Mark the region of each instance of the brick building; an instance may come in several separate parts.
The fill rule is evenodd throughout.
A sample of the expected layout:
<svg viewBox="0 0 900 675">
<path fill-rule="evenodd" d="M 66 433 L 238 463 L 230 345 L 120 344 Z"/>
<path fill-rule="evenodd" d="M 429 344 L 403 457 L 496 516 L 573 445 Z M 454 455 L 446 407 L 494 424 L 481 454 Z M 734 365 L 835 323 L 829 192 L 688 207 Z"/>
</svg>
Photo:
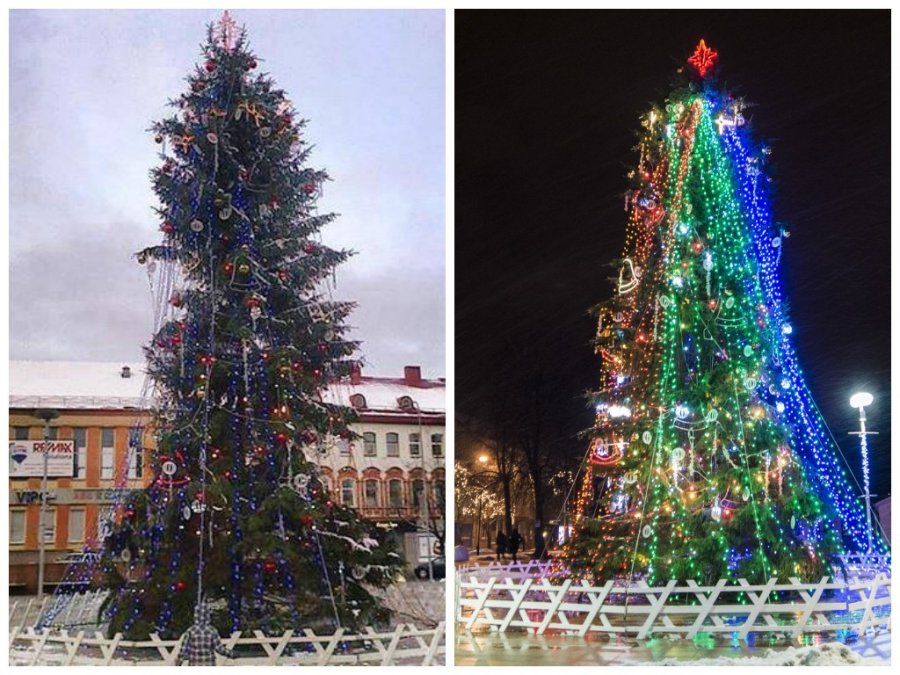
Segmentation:
<svg viewBox="0 0 900 675">
<path fill-rule="evenodd" d="M 53 408 L 61 415 L 51 422 L 51 439 L 75 440 L 71 476 L 49 478 L 44 532 L 48 583 L 61 579 L 67 554 L 96 548 L 120 492 L 142 488 L 150 482 L 150 461 L 154 440 L 148 425 L 149 390 L 142 364 L 14 361 L 10 363 L 10 457 L 17 441 L 41 440 L 44 432 L 43 423 L 33 415 L 38 408 Z M 352 442 L 334 441 L 320 460 L 322 474 L 337 499 L 358 508 L 362 515 L 389 529 L 402 524 L 411 532 L 443 517 L 445 481 L 444 381 L 422 379 L 419 367 L 407 366 L 401 378 L 369 377 L 357 370 L 348 381 L 332 384 L 324 394 L 325 400 L 354 407 L 360 417 L 354 428 L 361 438 Z M 10 588 L 29 591 L 36 587 L 41 477 L 18 477 L 9 476 L 9 518 Z M 407 544 L 407 555 L 414 564 L 423 556 Z"/>
</svg>

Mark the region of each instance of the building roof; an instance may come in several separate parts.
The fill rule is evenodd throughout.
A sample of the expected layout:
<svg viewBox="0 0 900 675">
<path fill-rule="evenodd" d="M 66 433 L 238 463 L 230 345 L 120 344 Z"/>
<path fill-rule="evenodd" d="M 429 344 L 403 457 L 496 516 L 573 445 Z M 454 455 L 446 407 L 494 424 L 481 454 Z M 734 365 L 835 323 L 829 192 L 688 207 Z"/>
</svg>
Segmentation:
<svg viewBox="0 0 900 675">
<path fill-rule="evenodd" d="M 50 407 L 62 409 L 140 409 L 151 405 L 152 384 L 146 376 L 144 363 L 48 361 L 10 361 L 9 408 L 27 408 Z M 357 376 L 352 383 L 349 379 L 330 384 L 322 398 L 327 402 L 350 406 L 350 396 L 361 393 L 365 400 L 365 414 L 410 414 L 401 410 L 398 398 L 409 396 L 418 409 L 411 414 L 442 415 L 445 410 L 445 384 L 443 380 L 418 379 L 412 383 L 403 378 Z M 123 367 L 130 368 L 131 377 L 122 377 Z"/>
</svg>

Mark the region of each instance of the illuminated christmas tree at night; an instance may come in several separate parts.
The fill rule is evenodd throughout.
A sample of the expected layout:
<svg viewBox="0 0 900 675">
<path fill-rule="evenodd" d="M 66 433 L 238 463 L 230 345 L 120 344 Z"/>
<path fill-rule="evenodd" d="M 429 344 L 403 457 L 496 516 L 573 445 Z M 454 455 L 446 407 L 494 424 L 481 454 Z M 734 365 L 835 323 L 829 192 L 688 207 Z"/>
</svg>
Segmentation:
<svg viewBox="0 0 900 675">
<path fill-rule="evenodd" d="M 774 577 L 812 580 L 841 571 L 840 555 L 868 551 L 866 511 L 853 489 L 838 448 L 812 398 L 791 343 L 792 328 L 783 299 L 778 269 L 787 232 L 772 219 L 767 168 L 770 150 L 752 142 L 741 101 L 717 89 L 713 80 L 719 55 L 701 41 L 683 69 L 684 83 L 643 117 L 638 160 L 626 198 L 627 233 L 614 296 L 599 308 L 596 348 L 601 360 L 601 384 L 593 399 L 597 414 L 577 503 L 577 517 L 563 558 L 570 573 L 584 579 L 637 578 L 650 582 L 746 578 L 753 584 Z M 876 535 L 872 553 L 887 553 L 885 542 Z"/>
<path fill-rule="evenodd" d="M 112 533 L 105 539 L 102 565 L 113 588 L 104 614 L 111 632 L 142 638 L 152 633 L 180 636 L 191 623 L 197 601 L 208 601 L 218 630 L 358 629 L 388 617 L 372 590 L 392 584 L 402 564 L 393 546 L 353 509 L 337 503 L 318 471 L 319 456 L 352 439 L 352 409 L 324 402 L 322 393 L 328 383 L 350 374 L 357 345 L 346 338 L 345 320 L 354 305 L 331 299 L 328 280 L 350 253 L 321 244 L 318 232 L 335 217 L 315 210 L 327 174 L 306 164 L 310 149 L 293 105 L 267 74 L 261 74 L 244 34 L 227 16 L 209 30 L 201 64 L 190 74 L 188 91 L 172 102 L 178 113 L 153 125 L 162 165 L 151 172 L 164 242 L 141 251 L 137 260 L 156 271 L 158 329 L 145 350 L 154 395 L 152 485 L 118 504 Z M 143 430 L 137 428 L 131 451 L 142 443 Z"/>
</svg>

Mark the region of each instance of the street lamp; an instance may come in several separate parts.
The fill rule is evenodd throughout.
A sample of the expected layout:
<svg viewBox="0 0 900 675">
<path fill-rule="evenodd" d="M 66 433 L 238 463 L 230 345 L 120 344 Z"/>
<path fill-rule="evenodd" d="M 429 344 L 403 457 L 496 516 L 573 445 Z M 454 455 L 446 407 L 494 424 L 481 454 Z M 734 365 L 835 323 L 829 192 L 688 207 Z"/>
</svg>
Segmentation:
<svg viewBox="0 0 900 675">
<path fill-rule="evenodd" d="M 865 421 L 866 423 L 865 407 L 873 403 L 873 396 L 866 392 L 857 392 L 850 397 L 850 406 L 859 410 L 860 432 L 848 432 L 852 435 L 858 435 L 860 439 L 864 490 L 864 495 L 866 506 L 867 524 L 868 554 L 872 553 L 871 497 L 869 483 L 869 470 L 868 453 L 866 436 L 879 433 L 866 430 Z"/>
<path fill-rule="evenodd" d="M 44 590 L 45 544 L 45 516 L 47 501 L 48 462 L 50 433 L 50 421 L 59 417 L 59 412 L 51 409 L 41 409 L 35 411 L 35 417 L 44 421 L 43 469 L 42 474 L 41 496 L 38 535 L 39 544 L 38 567 L 38 581 L 37 590 L 39 599 L 43 598 Z"/>
</svg>

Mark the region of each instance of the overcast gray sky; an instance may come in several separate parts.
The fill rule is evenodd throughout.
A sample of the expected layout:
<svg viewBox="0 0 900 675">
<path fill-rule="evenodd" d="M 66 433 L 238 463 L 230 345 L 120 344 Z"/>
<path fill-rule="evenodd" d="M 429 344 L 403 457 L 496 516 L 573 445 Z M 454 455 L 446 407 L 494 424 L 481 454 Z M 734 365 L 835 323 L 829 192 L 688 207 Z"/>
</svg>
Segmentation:
<svg viewBox="0 0 900 675">
<path fill-rule="evenodd" d="M 145 269 L 132 259 L 133 252 L 161 240 L 147 171 L 158 163 L 148 124 L 170 113 L 165 102 L 185 90 L 184 78 L 199 59 L 206 24 L 219 18 L 218 10 L 26 11 L 10 13 L 10 357 L 15 360 L 137 360 L 152 331 L 152 303 Z M 246 27 L 263 70 L 270 72 L 309 123 L 305 138 L 315 146 L 310 165 L 327 170 L 332 177 L 319 204 L 321 211 L 336 211 L 342 216 L 322 232 L 325 244 L 359 251 L 338 273 L 335 298 L 359 301 L 351 320 L 372 374 L 399 374 L 403 364 L 421 364 L 426 377 L 444 376 L 444 11 L 236 11 L 231 15 Z"/>
</svg>

